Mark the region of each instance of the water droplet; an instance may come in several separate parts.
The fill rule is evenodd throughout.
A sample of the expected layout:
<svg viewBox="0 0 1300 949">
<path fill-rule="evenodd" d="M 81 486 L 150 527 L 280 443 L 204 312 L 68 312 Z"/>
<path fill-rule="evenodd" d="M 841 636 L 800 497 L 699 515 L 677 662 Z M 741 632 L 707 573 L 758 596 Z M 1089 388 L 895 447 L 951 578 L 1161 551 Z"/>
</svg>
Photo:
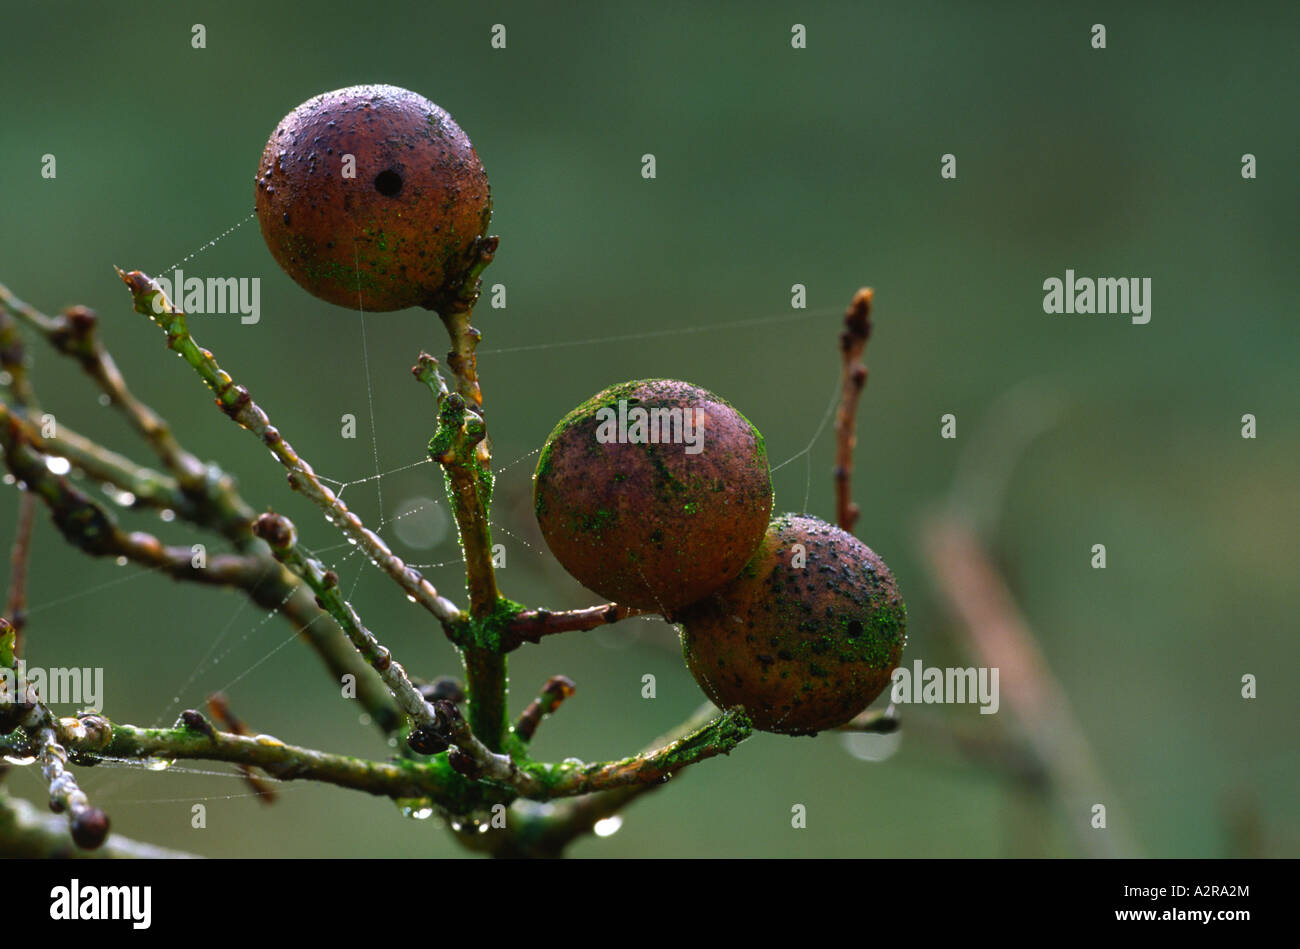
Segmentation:
<svg viewBox="0 0 1300 949">
<path fill-rule="evenodd" d="M 67 475 L 71 468 L 71 463 L 65 458 L 53 456 L 47 456 L 45 460 L 45 464 L 48 470 L 53 474 L 57 476 Z"/>
<path fill-rule="evenodd" d="M 860 760 L 871 762 L 880 762 L 892 757 L 900 747 L 902 736 L 900 731 L 887 734 L 863 733 L 846 733 L 843 737 L 843 745 L 850 755 Z"/>
<path fill-rule="evenodd" d="M 614 815 L 598 821 L 593 825 L 593 832 L 600 837 L 608 837 L 614 834 L 622 827 L 623 821 L 622 817 L 618 815 Z"/>
<path fill-rule="evenodd" d="M 434 813 L 431 800 L 419 798 L 396 800 L 400 812 L 403 816 L 416 820 L 426 820 Z"/>
<path fill-rule="evenodd" d="M 136 502 L 136 496 L 131 492 L 123 490 L 112 484 L 107 482 L 102 485 L 103 492 L 115 503 L 123 507 L 131 507 Z"/>
<path fill-rule="evenodd" d="M 158 514 L 161 520 L 169 523 L 175 520 L 175 512 L 170 509 L 164 509 Z"/>
</svg>

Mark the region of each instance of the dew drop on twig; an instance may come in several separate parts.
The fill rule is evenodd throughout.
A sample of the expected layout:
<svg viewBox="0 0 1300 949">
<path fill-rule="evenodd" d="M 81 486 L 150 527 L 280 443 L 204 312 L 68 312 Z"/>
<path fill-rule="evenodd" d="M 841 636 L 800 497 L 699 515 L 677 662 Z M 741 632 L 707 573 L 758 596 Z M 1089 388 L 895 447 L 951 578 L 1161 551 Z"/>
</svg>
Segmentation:
<svg viewBox="0 0 1300 949">
<path fill-rule="evenodd" d="M 597 837 L 608 837 L 614 834 L 622 827 L 623 821 L 622 817 L 618 815 L 614 815 L 598 821 L 593 825 L 593 831 Z"/>
</svg>

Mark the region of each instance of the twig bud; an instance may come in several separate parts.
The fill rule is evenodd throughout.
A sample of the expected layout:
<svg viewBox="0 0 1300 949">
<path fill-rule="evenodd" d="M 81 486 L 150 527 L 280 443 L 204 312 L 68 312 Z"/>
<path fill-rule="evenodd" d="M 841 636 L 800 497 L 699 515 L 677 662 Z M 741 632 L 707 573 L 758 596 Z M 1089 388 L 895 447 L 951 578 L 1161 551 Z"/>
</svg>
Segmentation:
<svg viewBox="0 0 1300 949">
<path fill-rule="evenodd" d="M 89 807 L 77 814 L 72 821 L 71 832 L 74 843 L 81 849 L 92 850 L 102 845 L 109 834 L 110 821 L 106 813 L 99 808 Z"/>
</svg>

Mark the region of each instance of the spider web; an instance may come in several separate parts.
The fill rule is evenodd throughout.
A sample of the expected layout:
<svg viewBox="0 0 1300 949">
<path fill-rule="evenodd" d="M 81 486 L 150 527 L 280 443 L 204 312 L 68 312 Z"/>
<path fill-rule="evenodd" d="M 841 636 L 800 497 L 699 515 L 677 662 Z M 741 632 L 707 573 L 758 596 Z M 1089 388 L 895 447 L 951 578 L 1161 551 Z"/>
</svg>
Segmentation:
<svg viewBox="0 0 1300 949">
<path fill-rule="evenodd" d="M 270 610 L 256 605 L 242 592 L 235 606 L 210 636 L 197 641 L 205 644 L 193 666 L 152 721 L 155 728 L 171 722 L 182 707 L 199 707 L 215 691 L 233 695 L 232 702 L 238 706 L 238 686 L 298 637 L 305 626 L 279 637 L 220 678 L 216 676 L 245 644 L 262 639 L 259 634 L 279 616 L 287 597 Z M 835 307 L 721 322 L 630 333 L 621 333 L 477 350 L 479 357 L 498 357 L 576 347 L 591 347 L 760 327 L 776 327 L 795 322 L 824 319 L 838 311 Z M 430 457 L 386 469 L 382 468 L 366 316 L 358 272 L 358 304 L 361 338 L 360 353 L 370 425 L 374 472 L 345 479 L 317 473 L 342 499 L 347 489 L 374 484 L 379 519 L 368 526 L 378 534 L 393 523 L 442 502 L 434 500 L 390 516 L 385 515 L 383 479 L 434 463 Z M 220 801 L 259 796 L 256 792 L 168 797 L 130 798 L 120 796 L 149 772 L 245 779 L 233 766 L 230 770 L 183 766 L 167 762 L 109 758 L 101 764 L 106 770 L 123 772 L 123 776 L 96 781 L 95 799 L 109 806 Z M 29 617 L 57 615 L 58 609 L 83 598 L 128 594 L 134 581 L 160 573 L 160 569 L 134 568 L 130 574 L 45 600 L 28 603 Z M 365 571 L 366 559 L 353 563 L 362 550 L 348 540 L 322 547 L 304 549 L 342 575 L 349 567 L 356 566 L 349 589 L 351 599 Z M 809 442 L 771 469 L 773 474 L 804 457 L 804 508 L 806 512 L 812 478 L 811 453 L 824 434 L 833 412 L 839 389 L 838 373 L 826 409 Z M 255 218 L 254 211 L 161 272 L 171 271 L 210 249 Z M 546 553 L 500 522 L 492 521 L 491 527 L 544 560 Z M 493 470 L 499 485 L 505 474 L 541 452 L 540 445 Z M 423 571 L 463 566 L 463 556 L 451 560 L 407 564 Z M 45 787 L 36 768 L 17 768 L 30 774 L 35 782 Z M 287 783 L 265 777 L 282 793 Z M 288 786 L 297 791 L 311 783 L 298 782 Z"/>
</svg>

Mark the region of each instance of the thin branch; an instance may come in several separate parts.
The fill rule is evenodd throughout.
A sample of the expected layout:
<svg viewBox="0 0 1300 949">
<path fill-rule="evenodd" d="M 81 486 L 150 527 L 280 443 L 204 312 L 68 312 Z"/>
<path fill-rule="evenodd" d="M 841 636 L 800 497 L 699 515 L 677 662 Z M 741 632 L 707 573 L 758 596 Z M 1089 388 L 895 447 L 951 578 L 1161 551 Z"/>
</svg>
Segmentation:
<svg viewBox="0 0 1300 949">
<path fill-rule="evenodd" d="M 248 595 L 261 605 L 278 609 L 320 657 L 336 686 L 349 681 L 356 685 L 356 700 L 382 734 L 390 737 L 402 727 L 403 717 L 397 704 L 377 674 L 366 664 L 333 618 L 318 606 L 311 591 L 305 584 L 292 582 L 288 571 L 281 567 L 281 573 L 265 585 L 265 595 L 260 591 L 248 591 Z"/>
<path fill-rule="evenodd" d="M 893 704 L 882 710 L 867 710 L 839 728 L 839 730 L 844 731 L 863 733 L 888 734 L 897 732 L 901 726 L 898 713 Z"/>
<path fill-rule="evenodd" d="M 74 546 L 91 555 L 123 557 L 146 568 L 163 572 L 179 580 L 240 588 L 262 607 L 282 609 L 322 658 L 337 682 L 347 674 L 357 678 L 359 699 L 385 734 L 393 731 L 401 721 L 394 704 L 368 681 L 367 669 L 341 640 L 343 634 L 332 624 L 319 622 L 327 617 L 302 599 L 297 586 L 277 562 L 266 554 L 218 554 L 197 561 L 190 546 L 165 546 L 156 536 L 143 532 L 126 532 L 118 527 L 113 516 L 101 505 L 77 489 L 67 478 L 52 474 L 43 455 L 26 443 L 23 424 L 4 403 L 0 403 L 0 444 L 4 449 L 4 462 L 15 478 L 26 484 L 29 493 L 45 502 L 59 531 Z"/>
<path fill-rule="evenodd" d="M 437 397 L 439 425 L 428 446 L 430 457 L 441 465 L 464 556 L 471 619 L 470 638 L 461 644 L 469 703 L 468 710 L 473 731 L 494 752 L 501 750 L 508 716 L 506 661 L 496 628 L 482 628 L 495 618 L 502 603 L 493 563 L 489 513 L 494 481 L 474 352 L 481 334 L 469 324 L 477 297 L 481 271 L 491 262 L 497 243 L 496 238 L 487 238 L 478 245 L 478 257 L 457 298 L 440 313 L 453 345 L 447 361 L 458 381 L 457 392 L 449 392 L 439 373 L 436 359 L 421 352 L 413 372 Z"/>
<path fill-rule="evenodd" d="M 521 767 L 510 757 L 493 753 L 479 742 L 451 702 L 434 703 L 446 723 L 448 739 L 459 748 L 448 756 L 451 766 L 471 780 L 486 780 L 512 788 L 522 797 L 536 800 L 583 795 L 613 789 L 659 782 L 686 766 L 720 755 L 727 754 L 752 733 L 752 727 L 742 708 L 729 709 L 698 729 L 659 748 L 616 761 L 589 764 L 567 761 L 556 764 L 530 762 Z"/>
<path fill-rule="evenodd" d="M 436 763 L 420 764 L 407 760 L 381 762 L 328 753 L 284 743 L 268 735 L 242 736 L 220 731 L 206 732 L 185 726 L 155 729 L 112 723 L 110 740 L 102 747 L 91 746 L 84 749 L 87 754 L 112 759 L 149 760 L 191 759 L 220 761 L 257 767 L 279 781 L 310 780 L 387 797 L 453 796 L 460 787 L 459 779 L 444 765 L 440 768 Z M 71 746 L 83 750 L 75 741 Z"/>
<path fill-rule="evenodd" d="M 448 387 L 439 370 L 439 364 L 437 359 L 423 350 L 418 356 L 416 365 L 411 370 L 414 377 L 428 388 L 435 397 L 436 405 L 440 409 L 443 401 L 449 393 Z"/>
<path fill-rule="evenodd" d="M 576 692 L 576 686 L 572 680 L 562 674 L 551 677 L 543 687 L 539 695 L 526 708 L 517 721 L 514 727 L 514 734 L 521 741 L 527 743 L 531 741 L 542 719 L 551 714 L 568 698 Z"/>
<path fill-rule="evenodd" d="M 128 388 L 112 357 L 102 345 L 97 331 L 98 317 L 91 309 L 82 306 L 68 308 L 56 321 L 50 336 L 51 342 L 62 353 L 75 359 L 121 413 L 153 449 L 168 469 L 175 473 L 183 489 L 198 496 L 205 494 L 206 467 L 198 458 L 184 449 L 173 434 L 171 427 L 158 413 L 135 397 Z"/>
<path fill-rule="evenodd" d="M 406 759 L 381 762 L 290 745 L 268 735 L 244 736 L 188 724 L 185 716 L 172 728 L 150 728 L 114 723 L 99 715 L 83 715 L 78 719 L 59 719 L 58 738 L 67 749 L 86 759 L 146 761 L 155 760 L 208 760 L 259 768 L 277 781 L 308 780 L 395 799 L 427 797 L 463 812 L 514 799 L 513 793 L 467 782 L 440 757 L 422 763 Z M 0 752 L 26 756 L 36 751 L 31 741 L 18 736 L 0 739 Z"/>
<path fill-rule="evenodd" d="M 508 714 L 507 705 L 507 676 L 505 655 L 495 649 L 469 644 L 461 649 L 466 682 L 467 710 L 476 735 L 483 736 L 488 748 L 494 752 L 502 747 Z"/>
<path fill-rule="evenodd" d="M 687 766 L 720 755 L 726 755 L 752 734 L 752 726 L 741 707 L 726 710 L 701 727 L 657 749 L 613 762 L 583 766 L 554 766 L 548 779 L 550 797 L 568 796 L 637 785 L 652 784 L 663 780 Z"/>
<path fill-rule="evenodd" d="M 497 854 L 501 856 L 534 857 L 558 857 L 574 841 L 591 833 L 598 822 L 619 813 L 640 797 L 664 786 L 663 779 L 655 782 L 634 784 L 564 800 L 547 805 L 545 810 L 540 810 L 535 802 L 525 801 L 516 802 L 510 813 L 514 832 L 511 836 L 487 843 L 497 845 Z M 654 749 L 669 746 L 708 726 L 717 717 L 717 708 L 706 702 L 682 723 L 647 746 L 643 753 L 652 753 Z"/>
<path fill-rule="evenodd" d="M 68 753 L 61 741 L 61 729 L 72 737 L 88 737 L 88 728 L 78 719 L 57 720 L 33 688 L 29 686 L 27 695 L 2 695 L 0 701 L 9 705 L 17 723 L 33 737 L 34 752 L 40 763 L 41 772 L 49 787 L 49 807 L 56 813 L 66 813 L 72 839 L 79 848 L 92 850 L 102 845 L 109 832 L 109 819 L 103 811 L 91 805 L 87 796 L 68 769 Z M 17 673 L 15 646 L 16 632 L 8 620 L 0 617 L 0 663 L 10 672 Z"/>
<path fill-rule="evenodd" d="M 0 286 L 0 354 L 11 374 L 10 390 L 29 418 L 21 433 L 27 442 L 45 454 L 62 457 L 92 477 L 132 493 L 135 503 L 170 511 L 196 525 L 217 531 L 240 551 L 251 555 L 254 542 L 250 527 L 256 512 L 239 496 L 232 478 L 213 464 L 205 465 L 180 446 L 161 417 L 131 394 L 114 363 L 99 341 L 94 315 L 83 308 L 74 308 L 59 318 L 47 317 Z M 23 372 L 23 344 L 13 328 L 13 314 L 34 327 L 62 353 L 76 357 L 109 398 L 152 443 L 181 481 L 145 468 L 60 424 L 56 436 L 46 439 L 38 425 L 35 395 Z M 351 675 L 357 683 L 357 698 L 381 731 L 388 735 L 401 724 L 396 706 L 344 639 L 342 632 L 304 597 L 304 593 L 282 568 L 248 573 L 255 582 L 244 586 L 245 592 L 262 607 L 281 610 L 322 659 L 335 681 Z M 269 567 L 272 561 L 259 552 L 256 558 Z M 197 579 L 192 575 L 172 573 L 179 579 Z"/>
<path fill-rule="evenodd" d="M 180 579 L 220 585 L 248 587 L 260 577 L 261 569 L 257 558 L 244 555 L 218 555 L 208 559 L 204 567 L 195 566 L 191 547 L 166 547 L 156 536 L 143 532 L 125 532 L 118 527 L 114 518 L 104 507 L 74 487 L 66 477 L 53 474 L 46 463 L 46 457 L 37 451 L 25 440 L 23 424 L 6 405 L 0 403 L 0 444 L 4 449 L 4 462 L 12 474 L 47 505 L 59 530 L 70 543 L 92 556 L 121 556 L 148 568 L 162 571 Z"/>
<path fill-rule="evenodd" d="M 21 655 L 23 651 L 22 641 L 26 620 L 26 588 L 36 504 L 34 496 L 28 492 L 22 492 L 19 497 L 15 533 L 10 556 L 10 574 L 5 613 L 12 625 L 14 655 Z M 8 376 L 8 386 L 11 396 L 19 407 L 36 410 L 36 395 L 26 371 L 26 357 L 25 346 L 12 316 L 7 307 L 0 306 L 0 367 Z M 12 295 L 0 284 L 0 297 L 7 299 Z"/>
<path fill-rule="evenodd" d="M 14 650 L 19 656 L 23 653 L 23 637 L 27 616 L 27 576 L 30 559 L 32 533 L 36 508 L 36 498 L 29 492 L 21 492 L 19 496 L 17 523 L 10 558 L 10 576 L 5 613 L 12 625 L 15 637 Z"/>
<path fill-rule="evenodd" d="M 173 511 L 181 518 L 197 525 L 219 529 L 218 525 L 204 520 L 210 512 L 202 509 L 180 487 L 175 478 L 138 464 L 129 458 L 111 450 L 74 431 L 60 419 L 54 437 L 45 437 L 41 431 L 41 419 L 30 410 L 19 416 L 24 425 L 23 434 L 27 441 L 44 454 L 62 458 L 94 480 L 112 485 L 131 494 L 134 499 L 131 506 Z M 246 521 L 251 519 L 251 508 L 247 518 L 239 517 L 246 535 Z"/>
<path fill-rule="evenodd" d="M 298 576 L 315 592 L 318 602 L 339 624 L 357 651 L 379 675 L 403 711 L 418 724 L 432 724 L 437 720 L 432 706 L 412 682 L 401 664 L 393 660 L 391 653 L 362 623 L 355 610 L 342 595 L 336 574 L 325 568 L 320 561 L 305 554 L 298 545 L 296 528 L 287 518 L 268 512 L 257 519 L 255 531 L 269 546 L 274 557 Z"/>
<path fill-rule="evenodd" d="M 208 697 L 207 704 L 210 712 L 230 733 L 242 736 L 254 734 L 247 727 L 233 712 L 226 696 L 222 693 L 215 693 Z M 269 783 L 250 767 L 240 764 L 239 769 L 250 789 L 257 795 L 259 800 L 266 804 L 274 803 L 276 795 Z M 190 727 L 210 733 L 215 730 L 196 710 L 186 710 L 182 715 L 185 723 Z"/>
<path fill-rule="evenodd" d="M 79 787 L 73 774 L 68 768 L 68 752 L 59 741 L 54 720 L 48 709 L 38 703 L 37 707 L 43 714 L 35 729 L 42 775 L 49 785 L 49 804 L 52 811 L 67 814 L 70 833 L 76 846 L 90 851 L 102 845 L 109 833 L 110 821 L 104 811 L 91 805 L 87 796 Z"/>
<path fill-rule="evenodd" d="M 9 301 L 14 299 L 6 287 L 0 284 L 0 366 L 8 375 L 8 386 L 15 404 L 21 407 L 35 409 L 37 404 L 36 395 L 31 385 L 26 363 L 26 348 L 11 311 Z"/>
<path fill-rule="evenodd" d="M 487 465 L 491 458 L 479 456 L 479 450 L 486 437 L 486 429 L 481 415 L 467 406 L 463 395 L 450 392 L 438 369 L 437 359 L 422 351 L 412 372 L 435 396 L 438 409 L 438 427 L 428 446 L 428 454 L 444 469 L 448 498 L 453 510 L 464 555 L 471 616 L 480 618 L 493 614 L 496 610 L 500 596 L 495 577 L 488 515 L 494 479 Z"/>
<path fill-rule="evenodd" d="M 498 238 L 493 236 L 480 239 L 475 249 L 476 259 L 469 271 L 457 297 L 440 311 L 453 346 L 448 354 L 448 364 L 457 379 L 457 390 L 469 404 L 481 410 L 483 401 L 478 381 L 475 350 L 481 338 L 481 333 L 469 325 L 472 309 L 478 299 L 481 273 L 492 261 L 499 244 Z"/>
<path fill-rule="evenodd" d="M 856 416 L 858 403 L 868 377 L 868 370 L 861 358 L 871 332 L 870 312 L 873 292 L 870 288 L 862 288 L 855 295 L 845 314 L 844 328 L 839 337 L 842 360 L 842 378 L 841 395 L 835 420 L 836 442 L 836 462 L 834 470 L 837 522 L 841 529 L 851 533 L 860 514 L 860 507 L 852 499 L 851 480 L 856 439 Z"/>
<path fill-rule="evenodd" d="M 287 471 L 290 485 L 320 507 L 329 521 L 335 525 L 411 596 L 437 618 L 451 634 L 464 623 L 465 616 L 455 604 L 439 594 L 433 584 L 394 554 L 379 536 L 367 528 L 333 491 L 322 483 L 312 468 L 281 435 L 264 410 L 253 401 L 247 389 L 237 384 L 215 361 L 210 351 L 199 347 L 189 333 L 183 313 L 175 307 L 153 280 L 139 271 L 118 273 L 131 291 L 136 311 L 156 321 L 166 333 L 168 346 L 179 353 L 215 395 L 218 405 L 224 413 L 258 437 Z"/>
<path fill-rule="evenodd" d="M 617 761 L 586 765 L 568 761 L 557 764 L 528 763 L 521 768 L 506 756 L 493 754 L 474 737 L 452 703 L 441 699 L 436 705 L 439 720 L 457 746 L 447 757 L 437 756 L 424 763 L 407 760 L 378 762 L 288 745 L 268 735 L 242 736 L 198 726 L 185 716 L 172 728 L 149 728 L 111 723 L 100 714 L 56 721 L 55 737 L 63 746 L 85 758 L 140 760 L 202 759 L 259 768 L 278 780 L 312 780 L 392 798 L 430 798 L 452 812 L 465 813 L 520 796 L 541 800 L 657 785 L 687 766 L 729 752 L 752 732 L 742 709 L 731 709 L 660 748 Z M 13 754 L 33 754 L 33 743 L 12 737 L 0 740 L 0 750 Z"/>
<path fill-rule="evenodd" d="M 527 797 L 547 797 L 546 784 L 539 773 L 553 766 L 538 765 L 529 770 L 522 769 L 510 755 L 497 753 L 477 737 L 455 703 L 448 700 L 433 702 L 436 718 L 431 729 L 453 747 L 449 750 L 447 761 L 454 770 L 471 781 L 485 781 L 512 789 L 519 795 Z"/>
<path fill-rule="evenodd" d="M 88 851 L 77 848 L 71 844 L 64 819 L 55 815 L 41 813 L 27 801 L 0 794 L 0 857 L 35 859 L 100 858 L 133 859 L 194 859 L 195 855 L 125 838 L 113 833 L 100 848 Z"/>
<path fill-rule="evenodd" d="M 1081 849 L 1094 856 L 1114 857 L 1132 854 L 1134 847 L 1114 818 L 1109 829 L 1102 831 L 1090 827 L 1091 807 L 1113 801 L 1082 730 L 1010 591 L 975 534 L 959 520 L 949 517 L 930 522 L 923 535 L 924 549 L 941 592 L 968 635 L 968 642 L 983 665 L 998 669 L 1001 692 L 1027 737 L 1028 745 L 1049 777 Z M 1107 807 L 1116 819 L 1117 807 Z"/>
<path fill-rule="evenodd" d="M 150 501 L 158 496 L 155 486 L 168 488 L 180 497 L 167 497 L 166 506 L 196 524 L 213 527 L 237 544 L 247 544 L 254 511 L 239 497 L 232 479 L 214 466 L 205 464 L 179 444 L 166 420 L 131 393 L 115 363 L 99 339 L 97 315 L 86 307 L 72 307 L 59 317 L 49 317 L 15 297 L 7 288 L 0 284 L 0 308 L 6 313 L 6 323 L 0 325 L 0 341 L 5 341 L 12 314 L 40 333 L 57 351 L 76 360 L 109 400 L 147 441 L 177 479 L 171 483 L 160 481 L 162 477 L 60 426 L 64 433 L 48 443 L 49 453 L 65 457 L 90 473 Z M 35 395 L 25 378 L 15 377 L 11 368 L 11 377 L 23 382 L 24 392 L 13 388 L 16 403 L 35 425 L 37 418 Z M 121 481 L 125 478 L 144 482 L 133 487 Z"/>
<path fill-rule="evenodd" d="M 42 313 L 38 309 L 16 297 L 7 287 L 0 283 L 0 308 L 35 328 L 39 332 L 47 336 L 52 334 L 56 324 L 56 320 Z"/>
<path fill-rule="evenodd" d="M 40 333 L 61 353 L 75 359 L 115 406 L 151 446 L 186 489 L 200 493 L 204 491 L 205 466 L 195 457 L 181 447 L 165 420 L 131 393 L 111 356 L 103 346 L 97 333 L 98 316 L 84 305 L 71 307 L 58 317 L 49 317 L 15 298 L 6 288 L 0 287 L 0 304 Z"/>
<path fill-rule="evenodd" d="M 247 548 L 250 539 L 249 526 L 254 516 L 252 511 L 233 490 L 233 482 L 229 476 L 210 468 L 218 493 L 230 492 L 219 505 L 208 503 L 211 497 L 197 498 L 183 490 L 174 478 L 138 464 L 76 432 L 60 420 L 52 437 L 44 436 L 38 411 L 28 409 L 25 413 L 13 412 L 20 426 L 23 440 L 45 455 L 65 459 L 74 467 L 95 480 L 115 487 L 131 496 L 129 507 L 169 511 L 186 521 L 218 532 L 241 548 Z"/>
<path fill-rule="evenodd" d="M 586 631 L 617 622 L 633 616 L 644 615 L 645 611 L 612 603 L 565 611 L 553 611 L 541 608 L 522 611 L 514 615 L 502 634 L 502 651 L 511 651 L 527 643 L 537 644 L 545 636 L 572 631 Z"/>
<path fill-rule="evenodd" d="M 500 597 L 495 577 L 488 513 L 494 480 L 485 460 L 480 459 L 478 449 L 486 436 L 486 429 L 481 416 L 468 407 L 459 393 L 450 393 L 440 403 L 438 428 L 428 445 L 429 456 L 442 467 L 446 475 L 447 492 L 457 524 L 465 559 L 471 616 L 482 618 L 495 613 Z"/>
</svg>

